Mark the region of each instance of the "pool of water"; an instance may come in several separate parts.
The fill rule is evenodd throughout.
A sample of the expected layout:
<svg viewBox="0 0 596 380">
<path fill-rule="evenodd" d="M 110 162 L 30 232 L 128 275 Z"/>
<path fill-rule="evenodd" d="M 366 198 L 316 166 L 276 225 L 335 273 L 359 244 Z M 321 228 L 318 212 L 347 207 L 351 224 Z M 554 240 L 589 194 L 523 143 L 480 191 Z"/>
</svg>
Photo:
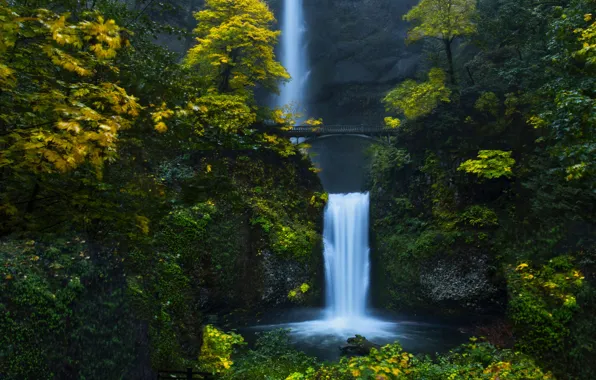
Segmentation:
<svg viewBox="0 0 596 380">
<path fill-rule="evenodd" d="M 328 316 L 324 310 L 316 309 L 303 309 L 276 313 L 262 318 L 249 325 L 237 330 L 245 337 L 249 344 L 253 343 L 260 332 L 269 331 L 281 328 L 291 329 L 290 335 L 293 343 L 296 348 L 322 360 L 335 361 L 340 358 L 340 346 L 346 343 L 346 339 L 357 334 L 364 336 L 373 343 L 383 345 L 398 341 L 406 351 L 415 354 L 433 354 L 447 351 L 467 341 L 470 335 L 465 325 L 437 319 L 413 317 L 376 312 L 368 313 L 366 317 L 351 319 L 347 318 L 335 319 Z"/>
</svg>

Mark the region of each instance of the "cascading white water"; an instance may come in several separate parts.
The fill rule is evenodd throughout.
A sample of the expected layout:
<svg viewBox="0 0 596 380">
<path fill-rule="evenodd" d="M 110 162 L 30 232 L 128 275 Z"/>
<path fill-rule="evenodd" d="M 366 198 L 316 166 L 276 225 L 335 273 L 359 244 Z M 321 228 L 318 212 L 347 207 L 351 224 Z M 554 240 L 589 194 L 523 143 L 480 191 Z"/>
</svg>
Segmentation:
<svg viewBox="0 0 596 380">
<path fill-rule="evenodd" d="M 369 337 L 394 337 L 395 324 L 368 317 L 366 311 L 366 300 L 369 282 L 369 252 L 368 239 L 369 217 L 369 193 L 352 193 L 348 194 L 330 194 L 324 221 L 324 248 L 327 294 L 327 318 L 275 326 L 286 326 L 291 328 L 293 336 L 310 337 L 332 336 L 344 338 L 354 334 L 360 334 Z M 282 23 L 281 62 L 293 79 L 281 87 L 280 96 L 274 101 L 277 107 L 290 106 L 292 111 L 303 115 L 302 120 L 306 118 L 305 93 L 310 73 L 307 68 L 306 46 L 304 42 L 306 27 L 303 11 L 303 0 L 284 0 Z"/>
<path fill-rule="evenodd" d="M 309 73 L 307 69 L 307 60 L 306 47 L 304 41 L 306 30 L 302 0 L 284 0 L 283 16 L 281 26 L 282 31 L 281 50 L 281 63 L 289 73 L 292 79 L 281 87 L 280 95 L 276 100 L 276 105 L 279 107 L 290 105 L 293 111 L 304 114 L 306 112 L 304 101 L 305 89 L 307 84 Z"/>
<path fill-rule="evenodd" d="M 369 193 L 351 193 L 349 194 L 330 194 L 324 218 L 324 251 L 327 294 L 327 308 L 331 318 L 346 318 L 351 319 L 365 317 L 366 300 L 369 284 Z"/>
<path fill-rule="evenodd" d="M 324 318 L 305 322 L 290 324 L 294 336 L 308 337 L 335 336 L 344 337 L 357 334 L 369 337 L 386 338 L 395 336 L 395 323 L 387 322 L 371 317 L 366 309 L 370 267 L 369 260 L 369 193 L 350 193 L 346 194 L 330 194 L 324 217 L 324 251 L 326 294 L 327 303 Z"/>
</svg>

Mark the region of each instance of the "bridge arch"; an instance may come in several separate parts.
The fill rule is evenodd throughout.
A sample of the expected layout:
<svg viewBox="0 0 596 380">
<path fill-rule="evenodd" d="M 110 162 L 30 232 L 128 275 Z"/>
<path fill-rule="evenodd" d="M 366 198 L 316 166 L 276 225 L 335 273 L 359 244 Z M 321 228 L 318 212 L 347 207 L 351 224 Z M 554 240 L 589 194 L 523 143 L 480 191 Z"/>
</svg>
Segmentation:
<svg viewBox="0 0 596 380">
<path fill-rule="evenodd" d="M 348 133 L 344 134 L 326 134 L 315 136 L 293 137 L 289 137 L 293 143 L 306 143 L 335 138 L 340 137 L 349 137 L 361 139 L 370 141 L 377 144 L 389 144 L 389 136 L 373 136 L 361 134 L 353 134 Z"/>
<path fill-rule="evenodd" d="M 305 142 L 337 136 L 348 136 L 370 140 L 377 142 L 386 143 L 390 137 L 397 134 L 398 130 L 395 128 L 391 128 L 384 126 L 356 125 L 324 125 L 320 126 L 295 126 L 288 130 L 282 131 L 280 134 L 287 137 L 301 139 Z"/>
</svg>

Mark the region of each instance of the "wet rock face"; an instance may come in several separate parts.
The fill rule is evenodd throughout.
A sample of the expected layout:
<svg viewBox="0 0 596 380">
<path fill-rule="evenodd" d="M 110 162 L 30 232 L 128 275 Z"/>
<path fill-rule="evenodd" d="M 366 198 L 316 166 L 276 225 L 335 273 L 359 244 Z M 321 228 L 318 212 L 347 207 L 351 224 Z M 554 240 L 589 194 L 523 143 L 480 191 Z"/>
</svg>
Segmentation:
<svg viewBox="0 0 596 380">
<path fill-rule="evenodd" d="M 489 257 L 485 255 L 476 255 L 472 253 L 468 255 L 460 255 L 446 259 L 440 259 L 428 266 L 422 272 L 419 279 L 424 296 L 434 304 L 456 303 L 464 308 L 481 311 L 486 303 L 493 303 L 498 296 L 500 290 L 494 283 Z"/>
<path fill-rule="evenodd" d="M 404 40 L 409 26 L 401 18 L 417 2 L 414 0 L 304 0 L 305 11 L 308 25 L 308 51 L 311 69 L 308 107 L 312 117 L 322 117 L 326 124 L 346 123 L 355 124 L 380 123 L 385 115 L 381 100 L 387 92 L 399 82 L 414 75 L 420 60 L 419 45 L 406 47 Z"/>
<path fill-rule="evenodd" d="M 310 282 L 312 277 L 312 270 L 308 265 L 299 263 L 295 260 L 282 258 L 269 251 L 264 251 L 262 254 L 261 268 L 262 268 L 262 281 L 261 303 L 270 306 L 278 306 L 289 303 L 288 293 L 302 284 Z"/>
</svg>

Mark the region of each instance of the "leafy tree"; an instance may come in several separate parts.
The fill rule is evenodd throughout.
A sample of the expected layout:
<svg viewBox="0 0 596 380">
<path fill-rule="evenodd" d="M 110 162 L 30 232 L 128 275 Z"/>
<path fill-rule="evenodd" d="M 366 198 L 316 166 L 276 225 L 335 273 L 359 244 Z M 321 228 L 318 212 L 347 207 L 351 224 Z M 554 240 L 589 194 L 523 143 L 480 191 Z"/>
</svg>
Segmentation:
<svg viewBox="0 0 596 380">
<path fill-rule="evenodd" d="M 199 25 L 194 31 L 197 36 L 198 44 L 189 50 L 185 63 L 190 67 L 196 67 L 208 80 L 209 92 L 217 92 L 221 94 L 239 94 L 252 101 L 252 89 L 258 84 L 270 90 L 276 91 L 279 80 L 288 79 L 288 74 L 280 63 L 276 61 L 273 48 L 277 41 L 279 31 L 272 31 L 271 27 L 275 19 L 267 4 L 260 0 L 207 0 L 204 9 L 195 15 Z"/>
<path fill-rule="evenodd" d="M 539 94 L 548 99 L 536 107 L 537 115 L 533 115 L 530 119 L 535 128 L 546 129 L 550 134 L 549 138 L 551 155 L 557 159 L 562 169 L 558 171 L 570 181 L 579 181 L 587 184 L 592 183 L 596 175 L 596 163 L 594 159 L 596 152 L 596 131 L 594 127 L 596 123 L 596 55 L 594 47 L 596 43 L 596 23 L 585 2 L 574 1 L 566 10 L 557 12 L 557 16 L 552 23 L 552 28 L 549 34 L 550 58 L 553 63 L 553 74 L 556 79 L 551 79 L 539 90 Z"/>
<path fill-rule="evenodd" d="M 456 81 L 453 63 L 452 44 L 456 37 L 471 35 L 476 33 L 476 24 L 473 22 L 476 15 L 476 1 L 472 0 L 421 0 L 420 3 L 410 10 L 403 18 L 408 21 L 413 21 L 418 24 L 408 32 L 408 40 L 413 42 L 428 37 L 438 38 L 443 42 L 448 62 L 448 72 L 451 83 L 455 85 Z"/>
<path fill-rule="evenodd" d="M 445 86 L 445 73 L 440 69 L 434 68 L 428 73 L 429 80 L 420 84 L 412 80 L 407 80 L 403 82 L 397 87 L 388 93 L 383 100 L 387 110 L 402 113 L 409 119 L 415 119 L 429 114 L 442 102 L 450 102 L 450 98 L 451 90 Z M 387 121 L 390 126 L 397 127 L 401 123 L 390 117 Z"/>
<path fill-rule="evenodd" d="M 121 37 L 122 30 L 113 21 L 97 16 L 73 24 L 69 23 L 66 15 L 60 16 L 48 11 L 40 10 L 34 15 L 19 15 L 5 5 L 0 5 L 0 16 L 3 30 L 0 48 L 0 101 L 5 112 L 0 116 L 0 143 L 4 148 L 0 156 L 0 168 L 38 173 L 66 172 L 88 162 L 100 172 L 104 162 L 115 158 L 117 137 L 120 131 L 130 127 L 133 120 L 139 113 L 140 107 L 136 99 L 119 86 L 108 80 L 108 74 L 119 69 L 111 63 L 117 52 L 125 43 Z"/>
<path fill-rule="evenodd" d="M 478 175 L 479 177 L 491 179 L 502 177 L 510 177 L 513 175 L 512 168 L 515 164 L 515 160 L 511 156 L 512 152 L 508 152 L 497 150 L 482 150 L 478 152 L 478 160 L 468 160 L 461 164 L 458 169 L 459 170 Z"/>
</svg>

